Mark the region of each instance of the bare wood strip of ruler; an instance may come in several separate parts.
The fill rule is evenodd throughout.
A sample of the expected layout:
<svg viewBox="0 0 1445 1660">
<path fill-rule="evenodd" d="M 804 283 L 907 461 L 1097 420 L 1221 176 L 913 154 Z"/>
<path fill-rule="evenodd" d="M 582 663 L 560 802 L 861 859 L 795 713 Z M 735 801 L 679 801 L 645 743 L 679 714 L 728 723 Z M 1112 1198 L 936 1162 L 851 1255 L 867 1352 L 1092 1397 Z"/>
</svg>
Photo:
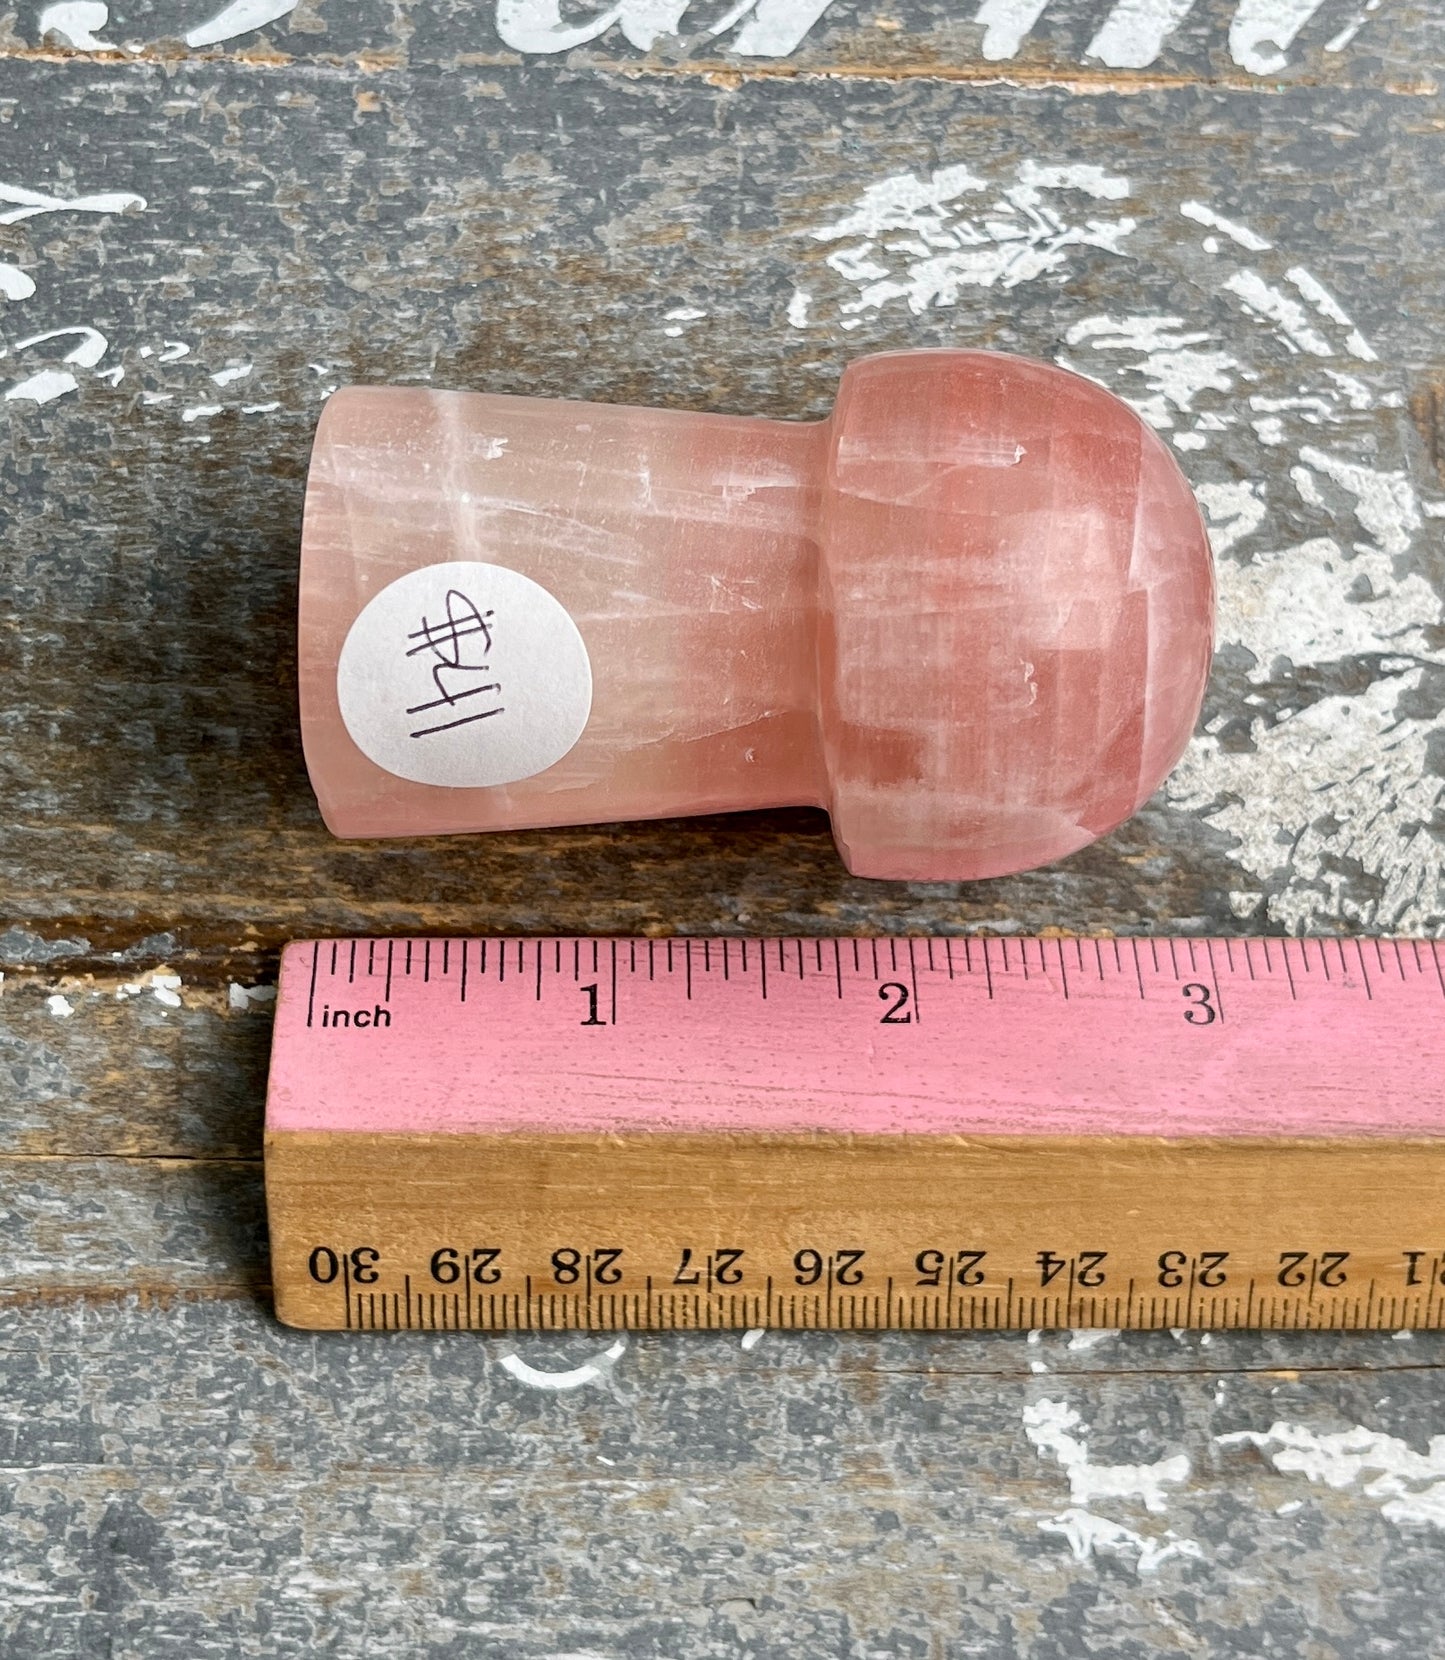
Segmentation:
<svg viewBox="0 0 1445 1660">
<path fill-rule="evenodd" d="M 278 1316 L 294 1326 L 363 1331 L 489 1329 L 1196 1327 L 1423 1329 L 1445 1324 L 1445 947 L 1427 940 L 695 939 L 308 940 L 285 952 L 267 1111 L 267 1187 Z"/>
</svg>

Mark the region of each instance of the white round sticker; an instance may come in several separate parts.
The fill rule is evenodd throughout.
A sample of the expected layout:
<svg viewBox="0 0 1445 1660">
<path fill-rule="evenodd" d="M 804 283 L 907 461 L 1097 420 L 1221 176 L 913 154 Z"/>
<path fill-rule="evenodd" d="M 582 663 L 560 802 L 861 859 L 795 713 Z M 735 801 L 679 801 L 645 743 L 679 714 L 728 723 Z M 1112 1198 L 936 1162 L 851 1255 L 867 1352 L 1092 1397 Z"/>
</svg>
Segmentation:
<svg viewBox="0 0 1445 1660">
<path fill-rule="evenodd" d="M 591 709 L 592 679 L 587 649 L 571 616 L 551 593 L 523 574 L 491 563 L 458 561 L 429 565 L 398 578 L 370 600 L 351 626 L 338 660 L 337 687 L 341 714 L 349 734 L 368 758 L 391 774 L 419 783 L 463 789 L 516 782 L 543 771 L 571 751 L 586 725 Z"/>
</svg>

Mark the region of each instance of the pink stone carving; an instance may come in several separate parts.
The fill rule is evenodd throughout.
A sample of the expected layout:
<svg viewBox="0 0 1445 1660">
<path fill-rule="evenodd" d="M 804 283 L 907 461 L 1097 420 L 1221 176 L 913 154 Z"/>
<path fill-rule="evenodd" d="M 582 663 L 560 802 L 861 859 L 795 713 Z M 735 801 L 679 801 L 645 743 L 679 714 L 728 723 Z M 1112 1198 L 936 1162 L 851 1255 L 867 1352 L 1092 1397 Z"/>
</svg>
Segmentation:
<svg viewBox="0 0 1445 1660">
<path fill-rule="evenodd" d="M 306 759 L 326 824 L 341 837 L 403 836 L 601 822 L 808 803 L 826 807 L 847 868 L 864 877 L 960 881 L 1012 873 L 1070 855 L 1121 823 L 1149 797 L 1181 754 L 1198 715 L 1212 651 L 1213 570 L 1201 514 L 1169 450 L 1131 409 L 1089 381 L 1044 363 L 985 351 L 920 350 L 865 357 L 846 369 L 833 415 L 811 424 L 402 387 L 347 387 L 331 397 L 320 419 L 307 487 L 300 584 L 300 701 Z M 427 683 L 392 681 L 391 657 L 350 653 L 348 716 L 338 692 L 338 664 L 362 609 L 407 573 L 457 561 L 477 572 L 415 618 L 394 607 L 395 662 Z M 454 754 L 459 782 L 418 782 L 377 763 L 356 738 L 393 696 L 402 756 Z M 586 655 L 533 634 L 528 605 L 489 600 L 489 567 L 528 577 L 569 615 Z M 501 753 L 546 762 L 531 775 L 480 786 L 464 780 Z M 411 733 L 445 717 L 458 723 L 442 737 Z M 559 707 L 562 726 L 528 745 Z"/>
</svg>

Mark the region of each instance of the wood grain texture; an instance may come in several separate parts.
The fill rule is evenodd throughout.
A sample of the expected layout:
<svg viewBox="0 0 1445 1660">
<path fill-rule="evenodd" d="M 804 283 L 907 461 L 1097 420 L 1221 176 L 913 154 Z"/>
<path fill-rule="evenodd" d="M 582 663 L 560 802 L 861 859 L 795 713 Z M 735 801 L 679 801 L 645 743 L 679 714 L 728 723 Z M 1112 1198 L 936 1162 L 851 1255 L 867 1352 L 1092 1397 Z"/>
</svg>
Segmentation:
<svg viewBox="0 0 1445 1660">
<path fill-rule="evenodd" d="M 1368 1653 L 1385 1608 L 1400 1652 L 1428 1655 L 1438 1633 L 1438 1533 L 1390 1519 L 1388 1494 L 1365 1496 L 1361 1479 L 1334 1490 L 1275 1463 L 1281 1448 L 1225 1439 L 1282 1421 L 1333 1431 L 1364 1420 L 1379 1438 L 1362 1456 L 1401 1460 L 1437 1401 L 1420 1345 L 1363 1338 L 1308 1366 L 1306 1349 L 1237 1351 L 1221 1382 L 1219 1341 L 1121 1338 L 1080 1353 L 1066 1339 L 766 1337 L 748 1353 L 734 1339 L 637 1337 L 597 1385 L 563 1393 L 530 1388 L 508 1370 L 509 1343 L 469 1336 L 354 1338 L 285 1333 L 248 1305 L 182 1301 L 169 1308 L 59 1306 L 5 1320 L 7 1501 L 0 1517 L 8 1561 L 44 1564 L 8 1590 L 3 1622 L 10 1654 L 350 1654 L 540 1659 L 561 1653 L 661 1656 L 1024 1655 L 1066 1660 L 1091 1652 L 1142 1660 L 1193 1653 Z M 1091 1505 L 1133 1533 L 1082 1562 L 1069 1547 L 1068 1530 Z M 596 1340 L 529 1343 L 528 1361 L 558 1371 L 597 1353 Z M 1054 1435 L 1052 1402 L 1079 1415 L 1087 1466 Z M 1079 1502 L 1090 1472 L 1129 1495 Z M 1168 1507 L 1155 1513 L 1136 1495 L 1151 1482 Z"/>
<path fill-rule="evenodd" d="M 790 48 L 701 8 L 627 8 L 565 52 L 510 46 L 491 7 L 312 1 L 188 47 L 223 6 L 115 0 L 90 47 L 67 43 L 27 4 L 0 45 L 0 420 L 0 790 L 0 1281 L 0 1532 L 6 1561 L 0 1647 L 28 1656 L 736 1656 L 1112 1657 L 1428 1655 L 1445 1644 L 1439 1597 L 1443 1342 L 1437 1337 L 974 1337 L 638 1338 L 613 1359 L 593 1341 L 298 1336 L 270 1317 L 257 1162 L 269 1010 L 227 986 L 268 980 L 286 937 L 348 931 L 801 933 L 1005 930 L 1441 932 L 1445 591 L 1441 13 L 1425 0 L 1321 0 L 1281 50 L 1237 34 L 1243 0 L 1197 0 L 1137 68 L 1093 50 L 1112 5 L 1053 0 L 998 58 L 973 7 L 825 8 Z M 870 348 L 987 344 L 1074 362 L 1149 409 L 1204 496 L 1221 552 L 1222 642 L 1202 731 L 1181 773 L 1135 823 L 1056 869 L 979 887 L 891 887 L 846 876 L 820 816 L 798 813 L 430 843 L 336 844 L 319 827 L 295 742 L 292 623 L 296 540 L 308 438 L 326 388 L 345 380 L 409 381 L 802 417 L 824 411 L 844 361 Z"/>
<path fill-rule="evenodd" d="M 401 1134 L 267 1130 L 264 1157 L 274 1306 L 283 1323 L 307 1329 L 658 1330 L 701 1328 L 972 1330 L 1014 1328 L 1441 1329 L 1445 1307 L 1434 1288 L 1445 1258 L 1403 1251 L 1435 1236 L 1445 1175 L 1445 1139 L 1270 1140 L 1049 1135 L 889 1136 L 723 1132 Z M 1309 1249 L 1327 1237 L 1332 1260 Z M 1188 1266 L 1166 1284 L 1168 1263 Z"/>
</svg>

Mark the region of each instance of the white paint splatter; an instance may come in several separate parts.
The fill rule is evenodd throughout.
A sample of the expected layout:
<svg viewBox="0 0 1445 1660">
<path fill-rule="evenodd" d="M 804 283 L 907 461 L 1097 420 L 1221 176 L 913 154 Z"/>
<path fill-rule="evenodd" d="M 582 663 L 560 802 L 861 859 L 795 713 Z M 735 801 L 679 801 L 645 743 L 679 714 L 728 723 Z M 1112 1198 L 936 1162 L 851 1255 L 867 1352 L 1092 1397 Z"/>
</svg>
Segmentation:
<svg viewBox="0 0 1445 1660">
<path fill-rule="evenodd" d="M 32 278 L 17 266 L 6 262 L 0 262 L 0 295 L 10 301 L 19 301 L 30 297 L 35 293 L 36 286 Z"/>
<path fill-rule="evenodd" d="M 236 982 L 228 982 L 228 1005 L 232 1011 L 245 1012 L 258 1005 L 266 1005 L 275 1002 L 278 988 L 274 985 L 247 986 Z"/>
<path fill-rule="evenodd" d="M 800 289 L 795 289 L 790 299 L 786 313 L 787 321 L 791 327 L 799 329 L 806 327 L 810 308 L 812 303 L 812 295 Z"/>
<path fill-rule="evenodd" d="M 179 341 L 164 341 L 162 350 L 157 356 L 157 362 L 162 364 L 176 361 L 189 355 L 191 348 L 187 343 Z"/>
<path fill-rule="evenodd" d="M 1248 227 L 1224 217 L 1205 204 L 1191 200 L 1181 204 L 1180 211 L 1183 216 L 1195 222 L 1219 231 L 1240 246 L 1256 252 L 1269 250 L 1273 245 Z"/>
<path fill-rule="evenodd" d="M 271 413 L 283 407 L 278 400 L 260 403 L 242 405 L 240 411 L 244 414 Z"/>
<path fill-rule="evenodd" d="M 974 20 L 984 26 L 985 31 L 981 48 L 985 60 L 996 61 L 1013 57 L 1046 8 L 1050 0 L 982 0 Z"/>
<path fill-rule="evenodd" d="M 1224 750 L 1213 736 L 1196 737 L 1165 787 L 1169 800 L 1237 838 L 1231 857 L 1264 882 L 1282 885 L 1266 902 L 1267 917 L 1291 931 L 1301 931 L 1322 915 L 1386 932 L 1407 932 L 1438 912 L 1445 875 L 1445 850 L 1429 830 L 1442 807 L 1442 784 L 1428 771 L 1434 722 L 1400 716 L 1399 702 L 1420 690 L 1424 670 L 1418 669 L 1378 679 L 1358 695 L 1327 697 L 1274 723 L 1261 716 L 1250 722 L 1251 751 Z M 1373 880 L 1364 898 L 1355 897 L 1345 873 L 1352 863 Z"/>
<path fill-rule="evenodd" d="M 1078 345 L 1087 341 L 1095 349 L 1147 352 L 1160 349 L 1175 350 L 1214 338 L 1207 331 L 1182 335 L 1177 332 L 1183 325 L 1182 318 L 1165 315 L 1132 315 L 1120 317 L 1109 314 L 1096 314 L 1071 326 L 1064 337 L 1069 345 Z"/>
<path fill-rule="evenodd" d="M 1073 1502 L 1086 1506 L 1106 1498 L 1123 1498 L 1141 1502 L 1149 1512 L 1160 1513 L 1167 1508 L 1166 1486 L 1182 1483 L 1190 1473 L 1190 1460 L 1183 1453 L 1148 1464 L 1097 1465 L 1091 1462 L 1086 1440 L 1079 1433 L 1084 1427 L 1080 1414 L 1066 1402 L 1044 1398 L 1026 1406 L 1023 1417 L 1026 1434 L 1040 1453 L 1051 1453 L 1067 1475 Z"/>
<path fill-rule="evenodd" d="M 1285 54 L 1303 28 L 1320 8 L 1325 0 L 1241 0 L 1229 29 L 1229 48 L 1234 61 L 1252 74 L 1265 76 L 1279 73 L 1289 65 Z M 1277 49 L 1271 52 L 1262 50 L 1268 43 Z"/>
<path fill-rule="evenodd" d="M 534 1367 L 512 1352 L 499 1357 L 499 1364 L 517 1380 L 531 1387 L 552 1392 L 564 1392 L 597 1382 L 607 1376 L 628 1347 L 628 1337 L 623 1333 L 609 1347 L 578 1367 L 558 1372 L 552 1372 Z"/>
<path fill-rule="evenodd" d="M 146 199 L 138 194 L 127 192 L 98 193 L 72 198 L 63 198 L 0 182 L 0 201 L 14 204 L 0 213 L 0 224 L 15 224 L 42 214 L 57 212 L 80 212 L 100 214 L 122 213 L 132 208 L 143 210 L 147 207 Z"/>
<path fill-rule="evenodd" d="M 1086 54 L 1116 68 L 1145 68 L 1157 59 L 1167 39 L 1192 12 L 1197 0 L 1116 0 L 1089 44 Z M 1287 66 L 1285 52 L 1326 0 L 1240 0 L 1229 30 L 1229 48 L 1235 61 L 1254 75 L 1274 75 Z M 973 19 L 985 28 L 981 51 L 984 58 L 993 62 L 1014 57 L 1049 5 L 1050 0 L 981 0 Z M 1367 0 L 1363 13 L 1329 42 L 1325 50 L 1340 51 L 1350 43 L 1381 0 Z"/>
<path fill-rule="evenodd" d="M 224 406 L 217 404 L 202 404 L 188 407 L 182 410 L 181 415 L 183 422 L 190 423 L 213 416 L 222 412 Z"/>
<path fill-rule="evenodd" d="M 1291 348 L 1322 357 L 1333 356 L 1333 347 L 1311 324 L 1304 309 L 1299 303 L 1268 283 L 1253 269 L 1243 268 L 1227 278 L 1224 287 L 1240 298 L 1247 310 L 1275 324 Z"/>
<path fill-rule="evenodd" d="M 98 330 L 89 326 L 72 326 L 47 331 L 19 340 L 11 350 L 16 353 L 51 340 L 73 336 L 80 336 L 76 345 L 64 355 L 62 362 L 93 369 L 108 348 L 108 339 Z M 64 369 L 46 368 L 8 387 L 5 396 L 6 401 L 31 401 L 43 405 L 79 388 L 74 374 Z"/>
<path fill-rule="evenodd" d="M 57 35 L 73 48 L 90 51 L 115 49 L 112 44 L 97 38 L 96 31 L 104 28 L 109 21 L 109 8 L 100 0 L 64 0 L 45 8 L 39 15 L 37 26 L 41 40 L 52 34 Z"/>
<path fill-rule="evenodd" d="M 5 401 L 31 401 L 37 404 L 46 404 L 78 388 L 78 382 L 75 376 L 67 371 L 47 369 L 38 372 L 8 388 L 5 393 Z"/>
<path fill-rule="evenodd" d="M 1087 54 L 1114 68 L 1144 68 L 1156 60 L 1167 38 L 1194 8 L 1195 0 L 1118 0 L 1087 48 Z"/>
<path fill-rule="evenodd" d="M 89 326 L 77 325 L 45 331 L 17 342 L 13 349 L 17 353 L 30 347 L 50 340 L 74 336 L 80 336 L 77 344 L 65 354 L 63 361 L 87 368 L 95 367 L 108 349 L 108 338 L 97 329 Z"/>
<path fill-rule="evenodd" d="M 746 17 L 732 45 L 732 50 L 740 56 L 783 57 L 795 50 L 830 5 L 833 0 L 755 0 L 754 5 L 736 7 L 737 15 Z M 722 33 L 722 26 L 715 26 L 712 33 Z"/>
<path fill-rule="evenodd" d="M 1070 1339 L 1067 1346 L 1070 1351 L 1086 1351 L 1094 1348 L 1119 1336 L 1119 1330 L 1111 1328 L 1097 1328 L 1075 1330 L 1071 1332 Z"/>
<path fill-rule="evenodd" d="M 1125 316 L 1100 315 L 1084 319 L 1070 328 L 1065 340 L 1073 346 L 1087 341 L 1093 351 L 1123 351 L 1139 359 L 1126 365 L 1124 373 L 1141 375 L 1149 391 L 1143 399 L 1130 397 L 1126 386 L 1115 387 L 1153 426 L 1163 429 L 1173 426 L 1175 414 L 1193 411 L 1195 399 L 1204 391 L 1232 392 L 1239 364 L 1233 356 L 1220 350 L 1194 350 L 1215 338 L 1207 332 L 1181 333 L 1182 319 L 1170 316 Z"/>
<path fill-rule="evenodd" d="M 1043 164 L 1031 159 L 1025 159 L 1018 165 L 1017 178 L 1022 186 L 1045 190 L 1071 189 L 1081 191 L 1099 200 L 1119 200 L 1131 194 L 1128 177 L 1112 173 L 1095 164 L 1070 163 L 1062 164 Z"/>
<path fill-rule="evenodd" d="M 1138 1552 L 1137 1570 L 1140 1574 L 1153 1573 L 1172 1558 L 1201 1558 L 1202 1552 L 1197 1542 L 1179 1537 L 1172 1529 L 1167 1529 L 1163 1538 L 1155 1538 L 1086 1510 L 1072 1507 L 1038 1523 L 1041 1532 L 1062 1534 L 1076 1560 L 1086 1560 L 1096 1552 Z"/>
<path fill-rule="evenodd" d="M 1383 472 L 1307 445 L 1298 452 L 1303 463 L 1328 477 L 1354 498 L 1354 515 L 1363 529 L 1387 554 L 1398 555 L 1407 552 L 1423 522 L 1415 490 L 1404 472 Z"/>
<path fill-rule="evenodd" d="M 691 307 L 675 307 L 664 313 L 664 317 L 671 325 L 663 329 L 664 336 L 680 337 L 684 332 L 683 324 L 707 317 L 706 311 Z"/>
<path fill-rule="evenodd" d="M 518 52 L 542 54 L 566 51 L 595 39 L 615 23 L 623 13 L 620 4 L 580 25 L 563 26 L 560 0 L 497 0 L 494 15 L 495 28 L 505 45 Z M 641 50 L 649 50 L 650 42 Z"/>
<path fill-rule="evenodd" d="M 625 38 L 640 50 L 650 50 L 663 36 L 674 35 L 690 0 L 624 0 L 578 23 L 563 22 L 561 0 L 498 0 L 495 15 L 496 28 L 504 42 L 515 50 L 543 54 L 567 51 L 596 39 L 618 24 Z M 774 2 L 767 6 L 770 21 L 783 24 L 793 6 Z M 754 9 L 753 0 L 748 0 L 725 19 L 722 27 L 729 27 Z M 806 34 L 821 8 L 810 16 L 801 33 Z"/>
<path fill-rule="evenodd" d="M 1377 550 L 1365 548 L 1348 558 L 1333 538 L 1315 538 L 1286 549 L 1256 554 L 1248 564 L 1222 560 L 1218 569 L 1220 607 L 1228 640 L 1249 650 L 1257 665 L 1248 678 L 1259 683 L 1270 679 L 1276 659 L 1286 659 L 1297 668 L 1320 665 L 1354 655 L 1423 653 L 1428 650 L 1427 632 L 1441 605 L 1429 583 L 1416 574 L 1396 579 L 1392 560 Z"/>
<path fill-rule="evenodd" d="M 149 991 L 156 1000 L 166 1007 L 177 1008 L 183 1006 L 178 992 L 183 983 L 182 978 L 167 969 L 162 968 L 146 973 L 137 980 L 120 984 L 114 994 L 117 1001 L 126 1001 Z M 231 1000 L 234 1008 L 234 997 L 232 993 Z"/>
<path fill-rule="evenodd" d="M 1345 397 L 1349 408 L 1355 411 L 1368 410 L 1374 406 L 1374 397 L 1369 388 L 1355 376 L 1332 368 L 1326 368 L 1325 373 Z M 1371 360 L 1377 355 L 1367 346 Z"/>
<path fill-rule="evenodd" d="M 751 1351 L 762 1339 L 766 1333 L 766 1328 L 750 1328 L 744 1332 L 740 1341 L 741 1348 L 745 1351 Z"/>
<path fill-rule="evenodd" d="M 213 373 L 210 377 L 213 382 L 219 386 L 225 386 L 247 377 L 253 372 L 253 364 L 248 362 L 243 364 L 229 366 L 222 370 Z"/>
<path fill-rule="evenodd" d="M 1418 1452 L 1402 1439 L 1360 1426 L 1338 1432 L 1320 1432 L 1303 1425 L 1277 1421 L 1265 1432 L 1243 1431 L 1215 1437 L 1220 1446 L 1252 1445 L 1263 1451 L 1277 1470 L 1304 1475 L 1308 1481 L 1341 1491 L 1363 1481 L 1362 1495 L 1379 1502 L 1382 1515 L 1398 1525 L 1434 1526 L 1445 1530 L 1445 1435 L 1431 1436 L 1426 1453 Z"/>
<path fill-rule="evenodd" d="M 1162 1537 L 1146 1535 L 1119 1522 L 1095 1514 L 1090 1507 L 1102 1501 L 1141 1503 L 1147 1511 L 1157 1514 L 1167 1509 L 1166 1487 L 1181 1484 L 1190 1474 L 1190 1461 L 1183 1453 L 1148 1464 L 1095 1464 L 1091 1460 L 1080 1415 L 1064 1401 L 1041 1399 L 1024 1408 L 1024 1431 L 1040 1454 L 1051 1453 L 1067 1476 L 1072 1503 L 1067 1509 L 1039 1522 L 1040 1531 L 1063 1535 L 1076 1559 L 1084 1560 L 1097 1551 L 1136 1552 L 1139 1573 L 1155 1572 L 1167 1559 L 1200 1556 L 1200 1546 L 1168 1529 Z"/>
<path fill-rule="evenodd" d="M 1306 269 L 1300 266 L 1293 266 L 1286 272 L 1286 276 L 1320 313 L 1331 320 L 1349 326 L 1350 320 L 1334 298 Z"/>
<path fill-rule="evenodd" d="M 295 9 L 299 0 L 234 0 L 208 21 L 188 31 L 184 38 L 188 47 L 197 48 L 215 45 L 257 30 L 287 15 Z"/>
<path fill-rule="evenodd" d="M 734 0 L 734 4 L 727 9 L 717 20 L 708 27 L 707 32 L 711 37 L 717 37 L 734 27 L 754 10 L 755 0 Z"/>
<path fill-rule="evenodd" d="M 617 0 L 588 16 L 564 15 L 563 0 L 497 0 L 494 16 L 498 34 L 512 50 L 533 54 L 559 54 L 595 41 L 615 26 L 634 47 L 648 52 L 666 37 L 676 37 L 692 0 Z M 702 28 L 714 39 L 736 29 L 730 51 L 744 57 L 784 57 L 795 51 L 834 0 L 736 0 Z M 1090 42 L 1085 55 L 1117 68 L 1144 68 L 1156 61 L 1167 40 L 1194 10 L 1198 0 L 1116 0 Z M 1242 0 L 1229 37 L 1235 59 L 1256 74 L 1274 73 L 1286 63 L 1283 53 L 1269 54 L 1259 50 L 1267 43 L 1288 47 L 1323 0 Z M 983 29 L 980 51 L 985 60 L 995 62 L 1014 57 L 1049 6 L 1050 0 L 980 0 L 973 21 Z M 186 36 L 192 46 L 208 45 L 258 27 L 292 10 L 297 0 L 237 0 L 212 21 Z M 1380 0 L 1367 0 L 1364 14 L 1330 40 L 1325 50 L 1342 51 Z M 873 26 L 891 32 L 900 26 L 893 18 L 874 18 Z"/>
<path fill-rule="evenodd" d="M 1369 19 L 1369 15 L 1377 9 L 1383 0 L 1366 0 L 1366 4 L 1353 20 L 1345 26 L 1325 44 L 1325 52 L 1336 53 L 1343 51 L 1355 38 Z"/>
<path fill-rule="evenodd" d="M 963 163 L 934 170 L 925 180 L 908 173 L 889 176 L 865 189 L 851 213 L 832 224 L 815 229 L 811 234 L 820 241 L 857 237 L 873 239 L 888 231 L 905 231 L 921 237 L 946 235 L 952 204 L 963 194 L 988 190 L 988 183 Z"/>
<path fill-rule="evenodd" d="M 74 1007 L 64 995 L 57 993 L 46 998 L 46 1006 L 49 1013 L 58 1018 L 70 1018 L 74 1012 Z"/>
<path fill-rule="evenodd" d="M 1205 512 L 1213 551 L 1218 557 L 1253 533 L 1264 523 L 1267 513 L 1266 493 L 1263 481 L 1246 480 L 1224 483 L 1203 483 L 1195 485 L 1195 494 Z"/>
<path fill-rule="evenodd" d="M 1285 273 L 1287 277 L 1304 297 L 1324 316 L 1350 330 L 1345 342 L 1347 351 L 1365 361 L 1377 361 L 1377 354 L 1354 327 L 1351 319 L 1325 287 L 1304 267 L 1294 266 Z"/>
<path fill-rule="evenodd" d="M 959 200 L 990 188 L 964 164 L 945 167 L 922 179 L 911 174 L 895 174 L 867 188 L 847 215 L 810 233 L 816 240 L 849 243 L 830 254 L 826 262 L 860 292 L 839 308 L 846 315 L 880 308 L 900 298 L 917 314 L 933 305 L 951 306 L 966 286 L 1013 287 L 1063 269 L 1073 248 L 1090 247 L 1119 256 L 1122 242 L 1136 227 L 1135 219 L 1065 218 L 1060 201 L 1044 202 L 1046 190 L 1115 199 L 1129 192 L 1128 180 L 1090 165 L 1058 167 L 1025 160 L 1017 170 L 1015 183 L 988 202 L 964 212 Z"/>
</svg>

